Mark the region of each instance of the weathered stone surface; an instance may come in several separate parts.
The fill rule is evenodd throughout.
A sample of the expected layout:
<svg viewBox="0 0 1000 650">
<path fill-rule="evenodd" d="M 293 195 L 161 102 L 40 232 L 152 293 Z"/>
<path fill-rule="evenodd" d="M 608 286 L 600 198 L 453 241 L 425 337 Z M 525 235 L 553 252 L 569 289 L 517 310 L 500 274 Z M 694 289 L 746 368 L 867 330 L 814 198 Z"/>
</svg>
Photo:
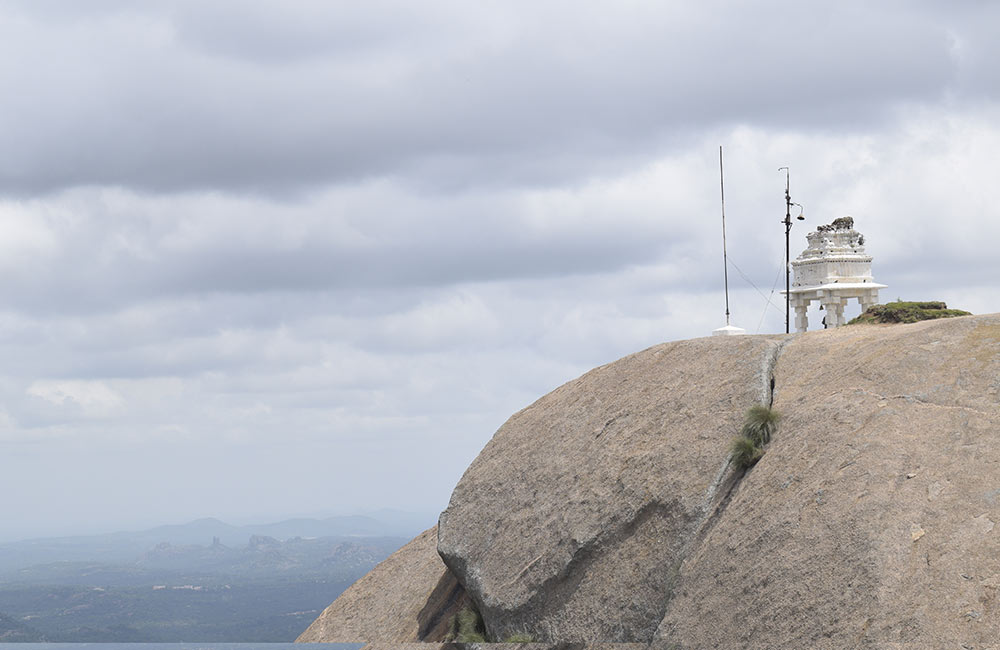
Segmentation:
<svg viewBox="0 0 1000 650">
<path fill-rule="evenodd" d="M 779 647 L 994 648 L 1000 635 L 1000 533 L 1000 420 L 1000 315 L 989 315 L 889 326 L 856 326 L 805 334 L 784 347 L 777 365 L 774 406 L 785 416 L 763 459 L 739 483 L 730 500 L 683 563 L 653 648 L 770 648 Z"/>
<path fill-rule="evenodd" d="M 649 644 L 625 643 L 383 643 L 366 644 L 361 650 L 645 650 Z"/>
<path fill-rule="evenodd" d="M 556 390 L 510 418 L 466 471 L 439 522 L 439 552 L 479 606 L 490 637 L 499 640 L 522 632 L 539 641 L 647 641 L 652 638 L 671 593 L 680 561 L 726 490 L 729 445 L 750 405 L 769 401 L 770 365 L 780 344 L 775 337 L 715 337 L 659 345 L 594 370 Z"/>
<path fill-rule="evenodd" d="M 537 641 L 616 647 L 599 641 L 652 640 L 652 650 L 716 648 L 995 648 L 1000 626 L 1000 314 L 887 326 L 855 326 L 794 336 L 776 358 L 774 405 L 785 417 L 761 461 L 744 475 L 726 467 L 727 446 L 749 404 L 768 400 L 768 362 L 782 337 L 720 337 L 660 345 L 586 374 L 512 417 L 467 471 L 441 519 L 440 549 L 475 596 L 494 639 L 525 632 Z M 412 640 L 460 589 L 434 557 L 432 530 L 408 545 L 412 555 L 398 557 L 334 615 L 356 631 L 313 640 Z"/>
<path fill-rule="evenodd" d="M 379 641 L 400 643 L 443 640 L 450 618 L 467 602 L 464 591 L 436 552 L 437 527 L 425 531 L 348 588 L 298 637 L 297 642 L 362 642 Z"/>
</svg>

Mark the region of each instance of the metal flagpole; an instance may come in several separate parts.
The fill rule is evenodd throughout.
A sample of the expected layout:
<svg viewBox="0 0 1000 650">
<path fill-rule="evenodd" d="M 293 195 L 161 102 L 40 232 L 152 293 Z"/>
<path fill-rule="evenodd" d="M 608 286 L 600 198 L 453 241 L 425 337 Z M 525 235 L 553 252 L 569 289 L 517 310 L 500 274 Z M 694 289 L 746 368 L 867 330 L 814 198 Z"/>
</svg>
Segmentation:
<svg viewBox="0 0 1000 650">
<path fill-rule="evenodd" d="M 786 334 L 790 332 L 790 242 L 790 231 L 792 224 L 790 217 L 790 206 L 791 204 L 789 190 L 789 167 L 783 167 L 778 170 L 784 169 L 786 172 L 786 188 L 785 192 L 786 206 L 786 216 L 783 222 L 785 227 L 786 252 L 785 250 L 786 300 L 785 320 L 786 330 Z"/>
<path fill-rule="evenodd" d="M 728 265 L 726 245 L 725 214 L 724 180 L 723 167 L 723 148 L 721 144 L 719 148 L 720 172 L 720 185 L 722 216 L 722 229 L 724 262 L 724 273 L 725 295 L 726 309 L 725 313 L 726 317 L 726 326 L 730 326 L 730 313 L 728 291 Z"/>
</svg>

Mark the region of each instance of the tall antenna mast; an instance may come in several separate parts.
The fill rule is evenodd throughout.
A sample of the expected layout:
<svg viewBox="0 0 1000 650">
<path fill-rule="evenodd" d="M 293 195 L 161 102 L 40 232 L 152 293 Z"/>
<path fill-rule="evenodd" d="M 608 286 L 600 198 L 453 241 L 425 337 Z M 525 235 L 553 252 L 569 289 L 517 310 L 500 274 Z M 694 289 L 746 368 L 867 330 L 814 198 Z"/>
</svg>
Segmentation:
<svg viewBox="0 0 1000 650">
<path fill-rule="evenodd" d="M 726 325 L 720 328 L 713 330 L 712 335 L 741 335 L 746 333 L 744 329 L 730 325 L 730 314 L 728 288 L 728 259 L 726 247 L 725 216 L 725 202 L 724 185 L 723 162 L 723 148 L 720 144 L 719 151 L 720 181 L 720 188 L 722 208 L 722 227 L 723 249 L 724 274 L 725 288 L 726 312 Z"/>
<path fill-rule="evenodd" d="M 726 306 L 725 314 L 726 318 L 726 326 L 730 326 L 730 314 L 728 290 L 728 265 L 726 243 L 725 216 L 724 176 L 723 171 L 723 148 L 721 144 L 719 148 L 720 172 L 720 187 L 722 215 L 722 231 L 723 243 L 724 265 L 725 298 Z"/>
</svg>

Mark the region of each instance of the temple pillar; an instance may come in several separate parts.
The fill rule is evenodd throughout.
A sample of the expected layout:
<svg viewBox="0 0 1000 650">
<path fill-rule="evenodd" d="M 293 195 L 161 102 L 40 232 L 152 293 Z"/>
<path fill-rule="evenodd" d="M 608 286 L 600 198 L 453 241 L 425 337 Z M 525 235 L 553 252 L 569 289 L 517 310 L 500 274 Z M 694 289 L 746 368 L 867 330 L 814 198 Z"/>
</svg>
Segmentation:
<svg viewBox="0 0 1000 650">
<path fill-rule="evenodd" d="M 878 289 L 873 289 L 865 292 L 858 298 L 861 305 L 862 313 L 872 306 L 878 303 Z"/>
<path fill-rule="evenodd" d="M 797 332 L 803 332 L 807 331 L 808 325 L 808 318 L 807 313 L 808 301 L 800 301 L 795 304 L 795 327 Z"/>
<path fill-rule="evenodd" d="M 840 300 L 837 296 L 826 293 L 823 297 L 821 302 L 825 313 L 825 322 L 827 328 L 835 328 L 839 326 L 842 311 Z"/>
</svg>

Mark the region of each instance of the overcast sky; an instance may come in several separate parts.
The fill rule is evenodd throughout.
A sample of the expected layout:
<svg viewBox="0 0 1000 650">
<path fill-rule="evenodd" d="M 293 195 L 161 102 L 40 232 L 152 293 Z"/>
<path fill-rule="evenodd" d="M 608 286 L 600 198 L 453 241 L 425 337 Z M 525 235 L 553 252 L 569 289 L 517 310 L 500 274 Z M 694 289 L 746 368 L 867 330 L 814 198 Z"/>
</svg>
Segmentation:
<svg viewBox="0 0 1000 650">
<path fill-rule="evenodd" d="M 706 335 L 724 323 L 717 147 L 724 145 L 733 322 L 754 334 L 784 331 L 782 260 L 785 175 L 778 167 L 791 167 L 791 192 L 808 219 L 792 228 L 793 256 L 805 247 L 807 231 L 848 214 L 865 237 L 883 299 L 939 299 L 977 313 L 1000 312 L 996 159 L 1000 150 L 1000 4 L 988 2 L 665 2 L 321 0 L 175 2 L 0 0 L 0 535 L 0 539 L 145 526 L 213 516 L 236 522 L 391 507 L 428 513 L 429 526 L 469 462 L 510 414 L 592 367 L 660 342 Z"/>
</svg>

